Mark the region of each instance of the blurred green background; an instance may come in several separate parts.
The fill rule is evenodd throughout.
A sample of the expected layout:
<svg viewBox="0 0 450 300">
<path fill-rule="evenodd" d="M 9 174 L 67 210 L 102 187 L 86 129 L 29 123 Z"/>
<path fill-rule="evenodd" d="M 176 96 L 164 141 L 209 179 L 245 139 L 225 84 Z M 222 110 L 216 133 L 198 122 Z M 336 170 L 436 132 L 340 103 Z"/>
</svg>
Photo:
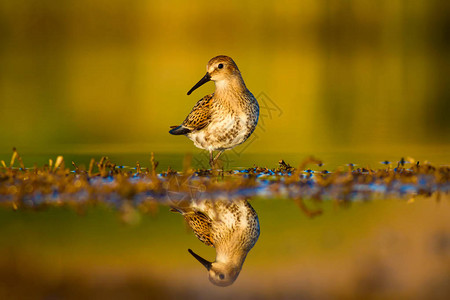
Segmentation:
<svg viewBox="0 0 450 300">
<path fill-rule="evenodd" d="M 312 0 L 295 3 L 291 1 L 130 1 L 70 0 L 64 1 L 0 0 L 0 153 L 9 153 L 13 145 L 26 152 L 192 152 L 197 151 L 187 138 L 169 136 L 169 126 L 180 124 L 196 101 L 214 89 L 211 82 L 190 96 L 185 93 L 203 76 L 208 59 L 223 53 L 234 58 L 242 72 L 247 85 L 255 96 L 265 97 L 269 107 L 263 107 L 261 121 L 254 140 L 246 150 L 250 153 L 296 152 L 301 151 L 313 152 L 325 149 L 356 149 L 363 152 L 391 149 L 407 154 L 413 149 L 447 151 L 450 141 L 449 2 L 437 0 L 409 1 L 338 1 Z"/>
<path fill-rule="evenodd" d="M 228 154 L 233 166 L 249 166 L 269 159 L 276 164 L 280 157 L 297 166 L 305 155 L 312 154 L 330 163 L 324 167 L 333 169 L 348 162 L 377 164 L 382 159 L 395 160 L 404 155 L 446 164 L 450 159 L 450 2 L 438 0 L 329 1 L 325 0 L 283 1 L 204 1 L 0 0 L 0 159 L 8 161 L 13 145 L 18 148 L 27 166 L 64 154 L 67 164 L 71 161 L 88 163 L 91 155 L 109 154 L 115 163 L 132 165 L 138 160 L 149 165 L 149 152 L 154 150 L 160 171 L 170 166 L 180 169 L 184 152 L 199 152 L 187 138 L 168 135 L 169 126 L 181 123 L 197 100 L 215 89 L 211 82 L 187 96 L 186 92 L 204 75 L 206 63 L 214 56 L 225 53 L 235 59 L 249 88 L 261 103 L 261 119 L 252 139 L 235 150 L 244 155 Z M 97 207 L 79 214 L 66 208 L 16 212 L 2 206 L 0 210 L 0 298 L 27 297 L 70 295 L 75 299 L 109 295 L 118 299 L 130 295 L 164 295 L 191 298 L 214 296 L 235 299 L 246 295 L 250 298 L 304 296 L 308 298 L 362 298 L 372 293 L 383 298 L 425 298 L 450 294 L 449 200 L 447 194 L 440 202 L 429 199 L 406 202 L 394 200 L 352 204 L 351 209 L 337 208 L 334 202 L 323 203 L 324 216 L 308 220 L 290 200 L 273 201 L 258 199 L 252 202 L 260 217 L 262 232 L 260 240 L 250 254 L 239 280 L 227 290 L 217 289 L 208 283 L 205 272 L 185 251 L 189 247 L 211 259 L 215 251 L 201 244 L 184 226 L 181 216 L 171 214 L 164 206 L 154 216 L 142 215 L 139 224 L 125 226 L 118 222 L 116 213 L 108 208 Z"/>
</svg>

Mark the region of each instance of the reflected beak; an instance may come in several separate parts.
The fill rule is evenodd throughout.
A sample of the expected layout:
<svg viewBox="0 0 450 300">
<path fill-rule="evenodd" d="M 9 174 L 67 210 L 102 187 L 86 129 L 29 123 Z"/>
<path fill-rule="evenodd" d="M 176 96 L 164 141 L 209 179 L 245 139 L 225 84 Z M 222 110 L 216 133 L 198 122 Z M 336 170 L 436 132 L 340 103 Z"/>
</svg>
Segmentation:
<svg viewBox="0 0 450 300">
<path fill-rule="evenodd" d="M 196 84 L 188 91 L 187 95 L 190 95 L 193 91 L 207 82 L 211 80 L 211 77 L 209 73 L 207 72 L 205 76 Z"/>
<path fill-rule="evenodd" d="M 211 269 L 212 263 L 203 258 L 195 253 L 190 249 L 188 249 L 189 253 L 197 259 L 201 264 L 205 266 L 208 271 Z"/>
</svg>

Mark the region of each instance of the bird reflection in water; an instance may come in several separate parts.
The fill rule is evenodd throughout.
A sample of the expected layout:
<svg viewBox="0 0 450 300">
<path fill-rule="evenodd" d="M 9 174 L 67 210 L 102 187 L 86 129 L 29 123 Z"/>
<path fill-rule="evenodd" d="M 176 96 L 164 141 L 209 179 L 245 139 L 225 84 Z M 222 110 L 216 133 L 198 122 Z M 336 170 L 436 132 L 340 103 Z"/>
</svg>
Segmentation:
<svg viewBox="0 0 450 300">
<path fill-rule="evenodd" d="M 190 249 L 188 251 L 209 271 L 209 280 L 214 284 L 220 286 L 229 286 L 235 281 L 241 270 L 246 257 L 258 239 L 260 232 L 259 222 L 257 214 L 251 205 L 244 199 L 230 201 L 218 200 L 214 201 L 210 200 L 194 201 L 181 204 L 176 206 L 172 205 L 172 211 L 181 213 L 184 217 L 187 223 L 200 241 L 216 249 L 216 258 L 214 262 L 211 262 L 198 255 Z"/>
</svg>

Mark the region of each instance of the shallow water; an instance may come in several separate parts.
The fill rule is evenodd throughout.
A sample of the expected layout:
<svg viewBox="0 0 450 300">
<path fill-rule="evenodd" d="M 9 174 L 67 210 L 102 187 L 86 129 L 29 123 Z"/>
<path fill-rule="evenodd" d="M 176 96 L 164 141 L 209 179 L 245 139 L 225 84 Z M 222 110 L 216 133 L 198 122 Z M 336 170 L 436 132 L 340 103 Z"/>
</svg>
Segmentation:
<svg viewBox="0 0 450 300">
<path fill-rule="evenodd" d="M 181 216 L 169 212 L 168 207 L 160 206 L 151 214 L 139 214 L 125 225 L 114 210 L 99 206 L 78 212 L 67 208 L 53 208 L 40 211 L 22 211 L 0 210 L 1 246 L 1 279 L 8 284 L 0 289 L 3 295 L 28 296 L 32 295 L 74 298 L 84 296 L 93 297 L 97 296 L 118 298 L 128 296 L 143 298 L 156 295 L 163 297 L 187 296 L 193 298 L 227 298 L 232 296 L 265 297 L 280 296 L 290 298 L 303 295 L 312 298 L 335 297 L 357 297 L 365 295 L 398 297 L 413 296 L 448 295 L 450 247 L 450 200 L 447 195 L 438 201 L 433 198 L 420 198 L 411 203 L 394 199 L 364 203 L 354 203 L 348 207 L 341 207 L 326 203 L 318 206 L 324 213 L 311 219 L 291 200 L 273 200 L 255 199 L 250 202 L 258 213 L 261 225 L 261 237 L 249 254 L 239 277 L 232 286 L 225 288 L 214 287 L 208 282 L 206 270 L 188 254 L 187 249 L 191 248 L 206 259 L 214 260 L 214 250 L 198 241 L 186 227 Z M 31 285 L 30 289 L 24 290 L 23 285 Z"/>
<path fill-rule="evenodd" d="M 428 197 L 411 194 L 404 198 L 374 197 L 364 202 L 306 199 L 301 202 L 283 197 L 254 197 L 249 201 L 258 214 L 261 228 L 260 238 L 248 255 L 239 277 L 232 286 L 225 288 L 215 287 L 208 280 L 206 271 L 187 251 L 188 247 L 209 260 L 214 260 L 215 250 L 201 243 L 186 226 L 181 215 L 170 212 L 168 206 L 156 203 L 137 211 L 130 206 L 123 206 L 118 209 L 100 202 L 85 206 L 71 206 L 26 208 L 15 211 L 5 205 L 0 208 L 0 281 L 7 284 L 0 286 L 0 297 L 26 298 L 32 295 L 36 297 L 91 298 L 145 298 L 157 296 L 161 298 L 185 297 L 190 298 L 270 298 L 275 297 L 294 298 L 301 297 L 317 299 L 330 298 L 388 297 L 393 298 L 438 298 L 450 295 L 450 200 L 448 192 L 439 192 Z M 370 157 L 373 168 L 386 167 L 380 163 L 391 157 L 347 155 L 325 162 L 325 166 L 312 168 L 333 170 L 350 162 L 364 165 Z M 271 155 L 250 157 L 260 164 L 276 167 L 279 157 L 296 166 L 304 157 Z M 110 159 L 132 167 L 139 160 L 144 167 L 150 164 L 148 154 L 110 155 Z M 181 170 L 183 155 L 168 154 L 154 157 L 160 162 L 158 172 L 170 166 Z M 89 164 L 90 155 L 65 155 L 66 164 L 73 159 L 78 165 Z M 45 163 L 50 155 L 30 157 L 22 155 L 27 167 L 33 160 L 40 164 Z M 435 162 L 445 161 L 445 157 L 429 155 L 429 160 Z M 231 166 L 245 165 L 243 160 L 237 160 Z"/>
<path fill-rule="evenodd" d="M 394 167 L 400 159 L 410 157 L 422 162 L 429 161 L 434 165 L 448 165 L 450 160 L 450 145 L 440 145 L 420 147 L 416 145 L 410 149 L 396 149 L 391 147 L 383 149 L 374 149 L 366 151 L 360 147 L 355 147 L 348 149 L 317 149 L 313 152 L 279 153 L 268 153 L 252 152 L 242 149 L 226 151 L 222 156 L 223 166 L 227 169 L 233 169 L 248 168 L 256 165 L 271 168 L 277 167 L 281 158 L 296 168 L 306 157 L 313 156 L 323 162 L 323 169 L 333 170 L 339 167 L 352 163 L 360 167 L 380 168 L 383 162 L 390 161 Z M 151 151 L 145 152 L 138 151 L 125 153 L 117 151 L 92 152 L 82 149 L 75 152 L 68 148 L 63 148 L 61 152 L 54 152 L 36 153 L 32 151 L 28 152 L 19 150 L 26 166 L 48 164 L 49 158 L 55 160 L 58 155 L 63 155 L 67 164 L 74 160 L 79 166 L 88 166 L 91 158 L 98 160 L 103 156 L 107 156 L 110 160 L 120 165 L 134 167 L 138 161 L 143 166 L 150 166 Z M 193 147 L 190 153 L 162 152 L 154 151 L 155 158 L 159 163 L 158 172 L 166 170 L 169 166 L 176 170 L 182 170 L 183 158 L 187 155 L 192 156 L 192 166 L 196 168 L 209 168 L 208 161 L 208 153 Z M 0 158 L 9 163 L 11 152 L 0 153 Z"/>
</svg>

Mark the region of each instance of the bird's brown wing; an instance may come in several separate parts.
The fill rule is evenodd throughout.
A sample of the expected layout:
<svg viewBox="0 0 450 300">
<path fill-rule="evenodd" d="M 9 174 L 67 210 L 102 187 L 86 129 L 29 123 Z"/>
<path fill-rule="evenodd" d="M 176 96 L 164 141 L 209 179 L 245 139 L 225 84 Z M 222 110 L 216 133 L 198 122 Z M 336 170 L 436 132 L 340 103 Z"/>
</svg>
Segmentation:
<svg viewBox="0 0 450 300">
<path fill-rule="evenodd" d="M 199 240 L 206 244 L 206 245 L 214 247 L 214 242 L 212 238 L 211 232 L 211 228 L 212 220 L 207 216 L 201 212 L 197 211 L 192 211 L 183 214 L 189 226 L 193 231 Z"/>
<path fill-rule="evenodd" d="M 213 94 L 211 94 L 204 97 L 198 101 L 191 111 L 182 124 L 182 127 L 186 128 L 192 131 L 195 130 L 199 130 L 205 127 L 210 123 L 211 117 L 211 106 L 212 102 Z"/>
</svg>

